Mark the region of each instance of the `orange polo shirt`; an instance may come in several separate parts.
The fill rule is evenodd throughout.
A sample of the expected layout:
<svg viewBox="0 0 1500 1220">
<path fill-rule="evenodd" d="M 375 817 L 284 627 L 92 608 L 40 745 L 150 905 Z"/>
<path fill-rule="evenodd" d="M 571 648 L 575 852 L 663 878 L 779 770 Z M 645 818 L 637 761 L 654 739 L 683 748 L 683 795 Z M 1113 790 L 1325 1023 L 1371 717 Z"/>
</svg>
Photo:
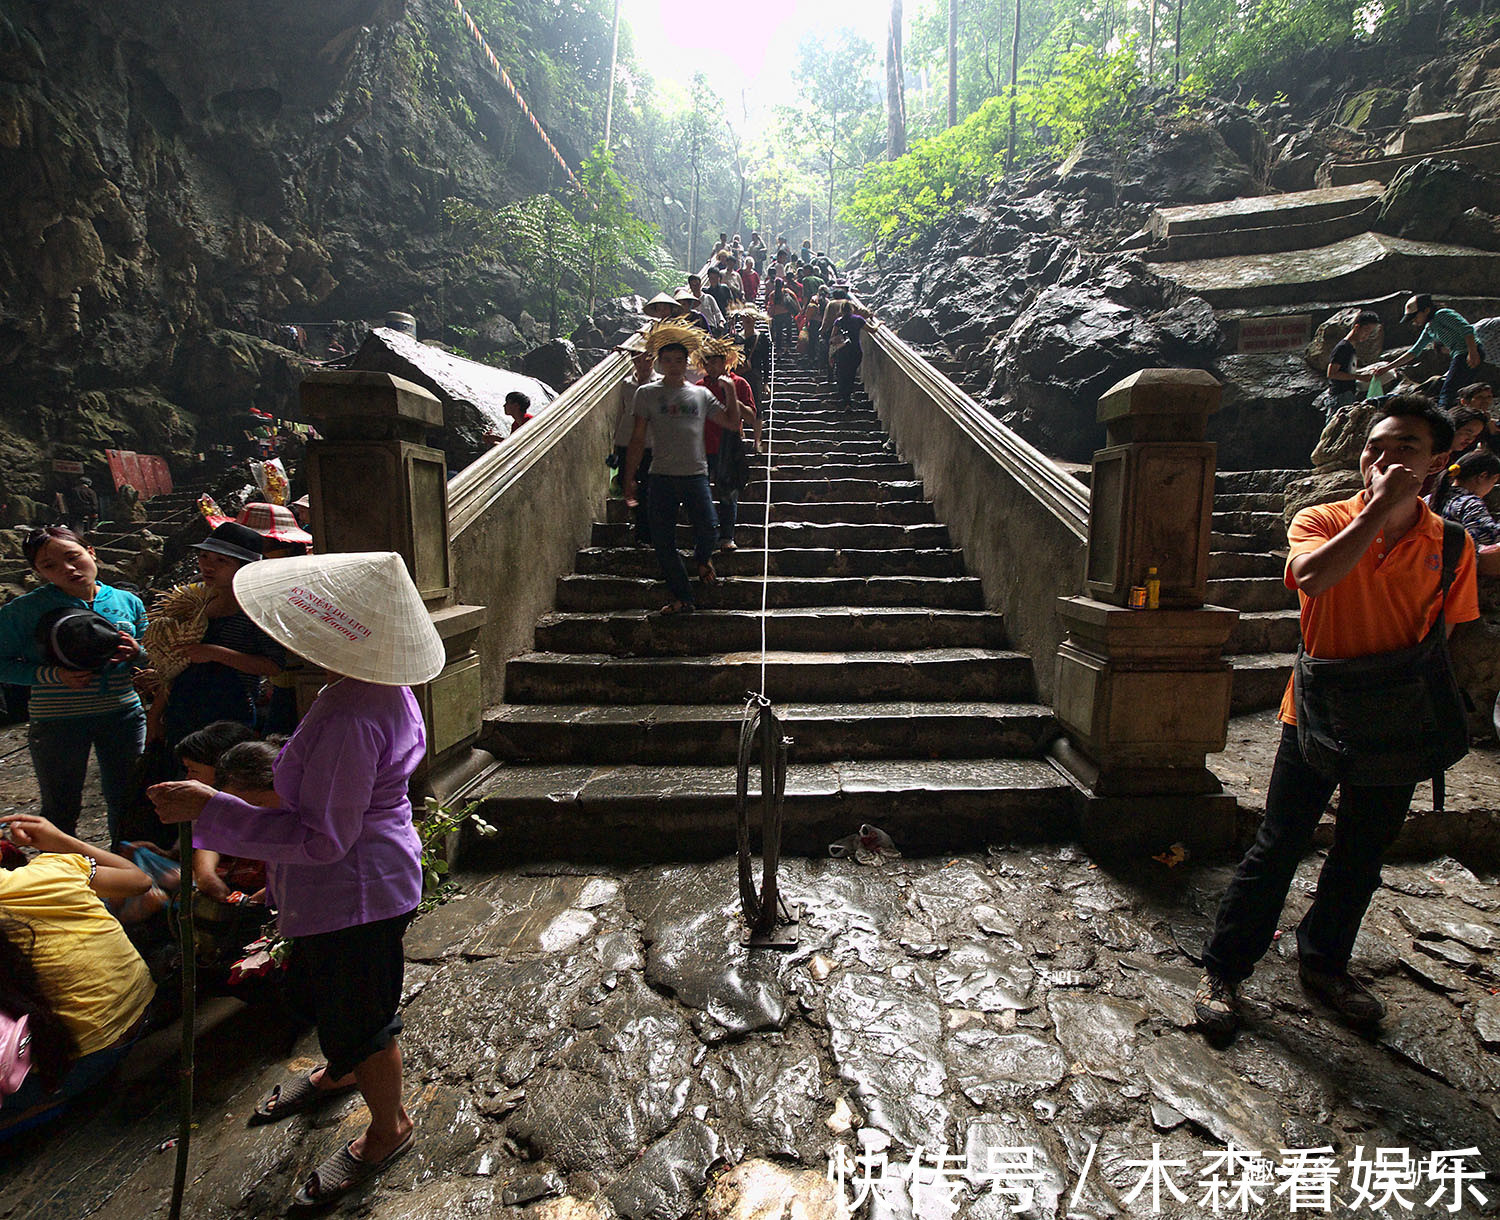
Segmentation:
<svg viewBox="0 0 1500 1220">
<path fill-rule="evenodd" d="M 1349 500 L 1306 508 L 1297 513 L 1289 528 L 1289 554 L 1284 576 L 1285 584 L 1299 593 L 1302 644 L 1311 657 L 1343 659 L 1401 649 L 1418 643 L 1432 627 L 1439 611 L 1443 520 L 1421 503 L 1419 520 L 1388 551 L 1382 533 L 1348 575 L 1324 593 L 1311 597 L 1298 590 L 1290 568 L 1293 560 L 1322 546 L 1349 525 L 1365 505 L 1363 492 Z M 1476 556 L 1472 541 L 1468 537 L 1442 611 L 1449 625 L 1479 618 Z M 1296 724 L 1292 684 L 1289 680 L 1277 719 L 1287 724 Z"/>
</svg>

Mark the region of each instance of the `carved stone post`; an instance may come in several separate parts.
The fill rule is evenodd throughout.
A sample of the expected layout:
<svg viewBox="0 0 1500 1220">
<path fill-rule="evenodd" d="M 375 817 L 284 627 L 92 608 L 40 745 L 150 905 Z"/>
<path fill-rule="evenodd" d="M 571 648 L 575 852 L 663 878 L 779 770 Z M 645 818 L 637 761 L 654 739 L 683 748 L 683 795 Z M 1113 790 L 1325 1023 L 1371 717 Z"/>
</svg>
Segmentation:
<svg viewBox="0 0 1500 1220">
<path fill-rule="evenodd" d="M 414 690 L 426 722 L 428 756 L 420 775 L 440 797 L 455 789 L 476 768 L 493 761 L 470 748 L 480 733 L 482 709 L 480 659 L 472 648 L 486 617 L 486 608 L 453 604 L 447 504 L 447 471 L 443 452 L 425 444 L 427 429 L 442 426 L 442 403 L 423 388 L 389 374 L 363 371 L 329 371 L 310 374 L 301 385 L 302 419 L 316 426 L 323 439 L 309 444 L 307 456 L 314 549 L 325 552 L 389 550 L 401 554 L 444 642 L 447 665 L 435 679 Z"/>
<path fill-rule="evenodd" d="M 1225 747 L 1233 671 L 1221 655 L 1238 612 L 1205 605 L 1216 448 L 1205 439 L 1207 417 L 1219 408 L 1220 386 L 1208 373 L 1194 370 L 1144 370 L 1120 382 L 1099 399 L 1098 418 L 1107 425 L 1107 446 L 1094 455 L 1085 596 L 1060 599 L 1059 612 L 1067 633 L 1057 657 L 1055 706 L 1066 735 L 1052 752 L 1083 791 L 1082 831 L 1086 843 L 1103 848 L 1163 847 L 1177 840 L 1204 852 L 1229 846 L 1235 803 L 1205 765 L 1205 756 Z M 1151 566 L 1160 581 L 1160 609 L 1128 609 L 1130 587 L 1146 585 Z"/>
</svg>

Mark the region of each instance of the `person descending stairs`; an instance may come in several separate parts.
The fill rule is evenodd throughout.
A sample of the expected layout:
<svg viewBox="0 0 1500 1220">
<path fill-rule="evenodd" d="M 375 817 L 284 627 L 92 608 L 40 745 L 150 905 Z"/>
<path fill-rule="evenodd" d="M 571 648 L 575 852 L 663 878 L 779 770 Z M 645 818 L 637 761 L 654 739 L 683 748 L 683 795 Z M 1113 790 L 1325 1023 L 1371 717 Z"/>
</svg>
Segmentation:
<svg viewBox="0 0 1500 1220">
<path fill-rule="evenodd" d="M 782 364 L 776 369 L 766 447 L 741 498 L 735 550 L 716 555 L 717 582 L 696 587 L 696 614 L 662 616 L 663 588 L 655 555 L 630 545 L 632 528 L 623 501 L 613 499 L 571 574 L 558 580 L 556 611 L 538 622 L 534 650 L 507 662 L 504 703 L 487 711 L 481 744 L 503 762 L 471 795 L 500 834 L 471 844 L 473 863 L 561 858 L 623 861 L 720 856 L 734 851 L 735 758 L 746 693 L 760 689 L 774 702 L 791 739 L 783 842 L 790 851 L 815 853 L 868 822 L 881 826 L 908 852 L 935 851 L 1068 833 L 1072 788 L 1043 756 L 1058 729 L 1050 709 L 1036 703 L 1031 658 L 1008 647 L 1003 617 L 990 610 L 910 468 L 892 448 L 866 395 L 838 407 L 810 366 Z M 693 545 L 687 525 L 678 524 L 678 546 Z"/>
</svg>

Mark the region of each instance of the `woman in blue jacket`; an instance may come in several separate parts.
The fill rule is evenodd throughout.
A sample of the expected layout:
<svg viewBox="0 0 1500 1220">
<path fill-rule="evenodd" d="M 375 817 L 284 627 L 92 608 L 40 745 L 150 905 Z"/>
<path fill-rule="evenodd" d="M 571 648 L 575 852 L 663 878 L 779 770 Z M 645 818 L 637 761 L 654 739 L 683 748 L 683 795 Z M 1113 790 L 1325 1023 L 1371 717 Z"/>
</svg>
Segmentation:
<svg viewBox="0 0 1500 1220">
<path fill-rule="evenodd" d="M 146 660 L 137 641 L 147 626 L 145 607 L 139 597 L 100 583 L 94 553 L 73 531 L 58 525 L 35 530 L 22 544 L 25 557 L 45 585 L 0 607 L 0 681 L 31 687 L 28 743 L 40 791 L 42 816 L 68 834 L 76 832 L 89 753 L 95 751 L 113 842 L 126 804 L 131 769 L 143 750 L 147 718 L 132 683 L 131 662 Z M 52 610 L 69 607 L 89 608 L 119 628 L 120 643 L 113 660 L 99 672 L 54 666 L 43 656 L 37 640 L 37 623 Z"/>
</svg>

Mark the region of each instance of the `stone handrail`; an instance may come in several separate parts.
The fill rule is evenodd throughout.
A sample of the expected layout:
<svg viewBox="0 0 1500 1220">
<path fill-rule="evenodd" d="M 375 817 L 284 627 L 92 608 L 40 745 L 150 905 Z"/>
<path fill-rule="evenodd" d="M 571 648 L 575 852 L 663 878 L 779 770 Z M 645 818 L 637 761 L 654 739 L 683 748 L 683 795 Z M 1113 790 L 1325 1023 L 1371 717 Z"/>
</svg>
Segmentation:
<svg viewBox="0 0 1500 1220">
<path fill-rule="evenodd" d="M 968 569 L 982 580 L 986 604 L 1004 613 L 1013 643 L 1033 656 L 1038 694 L 1050 701 L 1054 680 L 1052 659 L 1064 633 L 1057 611 L 1058 599 L 1078 593 L 1084 579 L 1090 491 L 1045 455 L 1003 425 L 884 326 L 864 330 L 862 376 L 865 387 L 899 452 L 911 463 L 964 556 Z"/>
<path fill-rule="evenodd" d="M 586 546 L 606 488 L 606 458 L 612 450 L 617 417 L 618 387 L 631 370 L 630 357 L 616 351 L 598 363 L 512 438 L 491 449 L 448 482 L 448 507 L 455 592 L 462 601 L 488 607 L 488 619 L 476 645 L 484 658 L 483 699 L 487 706 L 503 699 L 505 660 L 532 648 L 537 619 L 554 609 L 557 577 L 573 571 L 577 548 Z"/>
</svg>

